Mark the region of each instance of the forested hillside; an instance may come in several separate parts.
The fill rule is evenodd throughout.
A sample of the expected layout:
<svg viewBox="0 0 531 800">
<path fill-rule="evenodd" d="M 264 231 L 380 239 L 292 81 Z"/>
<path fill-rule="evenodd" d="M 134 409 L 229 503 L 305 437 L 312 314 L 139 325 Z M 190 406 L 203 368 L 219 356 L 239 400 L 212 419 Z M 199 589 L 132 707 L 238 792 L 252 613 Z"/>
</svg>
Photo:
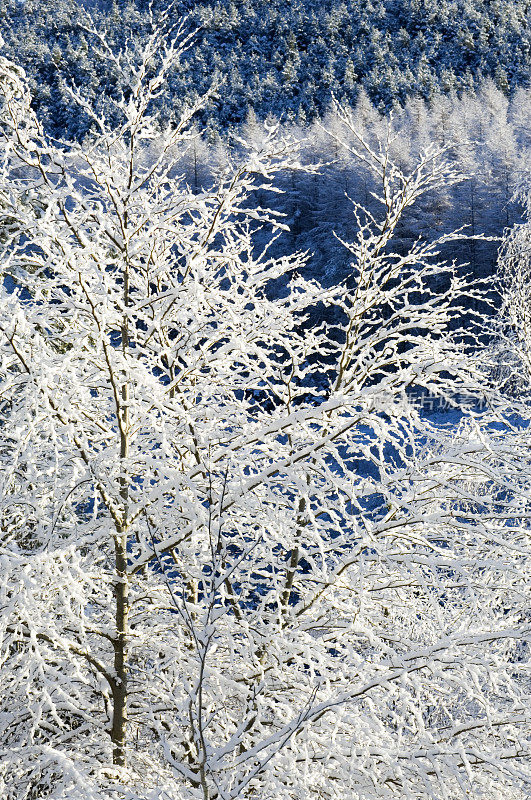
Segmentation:
<svg viewBox="0 0 531 800">
<path fill-rule="evenodd" d="M 340 100 L 355 103 L 362 86 L 377 109 L 387 111 L 414 95 L 430 101 L 440 93 L 469 92 L 489 76 L 506 95 L 529 82 L 531 45 L 530 0 L 297 0 L 178 0 L 172 11 L 176 18 L 187 12 L 191 29 L 198 29 L 194 42 L 168 77 L 168 87 L 161 102 L 169 116 L 179 111 L 184 98 L 205 92 L 216 73 L 224 80 L 217 97 L 205 108 L 202 121 L 217 130 L 243 122 L 252 108 L 260 119 L 271 113 L 302 124 L 326 113 L 333 92 Z M 89 121 L 77 112 L 73 115 L 63 85 L 74 81 L 91 94 L 111 93 L 121 79 L 97 54 L 93 37 L 86 33 L 83 6 L 89 7 L 96 20 L 107 28 L 109 44 L 118 48 L 128 30 L 139 32 L 148 27 L 148 4 L 142 0 L 117 0 L 113 3 L 77 0 L 1 0 L 0 12 L 9 55 L 28 71 L 36 108 L 56 135 L 79 136 L 85 131 Z"/>
<path fill-rule="evenodd" d="M 348 254 L 331 234 L 347 235 L 353 223 L 348 195 L 366 205 L 371 202 L 370 187 L 359 163 L 331 137 L 337 124 L 331 106 L 333 98 L 354 108 L 358 126 L 371 137 L 384 137 L 388 116 L 393 113 L 394 151 L 403 166 L 427 144 L 452 145 L 451 158 L 468 179 L 450 192 L 429 199 L 413 218 L 404 218 L 401 233 L 405 241 L 466 225 L 468 234 L 496 237 L 518 218 L 519 209 L 512 199 L 529 168 L 531 113 L 530 109 L 531 37 L 529 0 L 377 0 L 315 3 L 310 0 L 222 0 L 215 2 L 179 0 L 169 12 L 176 22 L 186 13 L 185 29 L 195 33 L 154 101 L 163 120 L 175 120 L 184 107 L 217 86 L 195 118 L 199 134 L 182 168 L 195 189 L 209 184 L 227 159 L 233 131 L 252 139 L 259 135 L 262 120 L 276 118 L 302 146 L 305 163 L 322 163 L 319 175 L 286 174 L 282 194 L 264 198 L 277 210 L 286 214 L 291 234 L 280 242 L 280 249 L 289 252 L 294 246 L 312 253 L 310 270 L 324 282 L 341 278 L 348 267 Z M 54 137 L 82 139 L 93 123 L 80 107 L 73 112 L 69 88 L 75 84 L 98 107 L 113 117 L 113 101 L 128 79 L 113 67 L 106 50 L 117 52 L 129 36 L 140 42 L 151 22 L 148 2 L 60 0 L 44 3 L 39 0 L 0 0 L 6 53 L 26 70 L 37 114 Z M 449 254 L 469 263 L 475 276 L 492 273 L 498 244 L 472 240 L 455 246 Z M 87 12 L 105 37 L 105 45 L 95 34 Z"/>
<path fill-rule="evenodd" d="M 447 246 L 445 255 L 467 263 L 469 271 L 477 277 L 491 275 L 495 268 L 500 235 L 521 218 L 521 207 L 516 197 L 528 181 L 531 164 L 531 90 L 519 88 L 509 101 L 490 79 L 473 92 L 464 94 L 461 98 L 436 95 L 428 104 L 420 98 L 411 98 L 390 116 L 379 114 L 363 91 L 351 114 L 356 128 L 368 142 L 383 142 L 390 136 L 390 150 L 396 163 L 407 170 L 426 148 L 447 148 L 447 155 L 457 172 L 466 177 L 455 186 L 430 192 L 412 208 L 404 212 L 396 238 L 406 251 L 418 237 L 424 240 L 461 228 L 466 237 Z M 310 268 L 315 277 L 327 284 L 345 278 L 349 270 L 350 256 L 338 239 L 348 239 L 357 224 L 352 213 L 352 199 L 373 213 L 378 214 L 377 188 L 366 166 L 355 153 L 349 152 L 352 139 L 333 108 L 323 118 L 309 126 L 285 125 L 284 130 L 300 143 L 304 164 L 321 164 L 316 173 L 292 172 L 284 175 L 280 184 L 284 194 L 259 195 L 257 203 L 266 203 L 285 214 L 290 231 L 281 241 L 286 253 L 295 248 L 312 253 Z M 196 140 L 182 167 L 191 185 L 207 184 L 227 153 L 222 147 L 210 148 L 207 142 Z M 242 127 L 243 137 L 252 142 L 264 137 L 264 126 L 255 119 Z M 208 163 L 211 171 L 210 176 L 203 171 Z"/>
</svg>

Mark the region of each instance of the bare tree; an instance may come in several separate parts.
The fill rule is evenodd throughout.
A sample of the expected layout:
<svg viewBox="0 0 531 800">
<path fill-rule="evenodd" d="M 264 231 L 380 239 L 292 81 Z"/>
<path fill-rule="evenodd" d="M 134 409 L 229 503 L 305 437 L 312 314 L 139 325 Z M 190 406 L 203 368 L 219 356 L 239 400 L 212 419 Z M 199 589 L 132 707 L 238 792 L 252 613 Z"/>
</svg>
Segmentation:
<svg viewBox="0 0 531 800">
<path fill-rule="evenodd" d="M 175 169 L 190 141 L 191 108 L 177 127 L 163 127 L 152 114 L 152 104 L 183 43 L 158 27 L 142 49 L 107 55 L 129 80 L 129 92 L 116 99 L 111 123 L 72 88 L 72 102 L 92 115 L 95 133 L 82 144 L 50 142 L 32 113 L 21 73 L 3 60 L 1 205 L 4 224 L 2 263 L 17 289 L 1 292 L 1 557 L 0 613 L 2 692 L 0 725 L 1 785 L 5 798 L 276 798 L 457 798 L 461 793 L 522 798 L 529 715 L 523 671 L 528 620 L 522 617 L 524 561 L 521 522 L 512 523 L 501 500 L 478 495 L 478 477 L 488 486 L 490 461 L 478 419 L 471 416 L 454 438 L 423 414 L 419 394 L 455 405 L 460 393 L 475 394 L 479 370 L 457 334 L 448 332 L 465 285 L 453 266 L 439 263 L 440 241 L 418 241 L 406 255 L 392 253 L 392 237 L 402 213 L 422 195 L 457 179 L 439 151 L 430 150 L 404 175 L 390 161 L 388 147 L 376 150 L 354 134 L 357 151 L 380 182 L 381 219 L 354 207 L 355 239 L 345 243 L 353 262 L 348 285 L 326 290 L 302 277 L 304 257 L 274 258 L 256 244 L 256 232 L 282 223 L 251 203 L 250 192 L 297 163 L 295 154 L 274 128 L 209 191 L 187 186 Z M 310 327 L 306 317 L 318 302 L 333 308 L 332 322 Z"/>
</svg>

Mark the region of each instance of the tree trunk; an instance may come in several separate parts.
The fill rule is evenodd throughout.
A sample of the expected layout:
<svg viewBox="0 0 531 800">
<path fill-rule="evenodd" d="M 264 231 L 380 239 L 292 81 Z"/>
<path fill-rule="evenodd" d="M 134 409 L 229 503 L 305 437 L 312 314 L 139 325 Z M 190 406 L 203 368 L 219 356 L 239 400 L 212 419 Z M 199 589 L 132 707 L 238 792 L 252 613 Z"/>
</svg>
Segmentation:
<svg viewBox="0 0 531 800">
<path fill-rule="evenodd" d="M 129 492 L 127 477 L 124 471 L 120 477 L 121 487 L 120 493 L 123 501 L 123 525 L 115 537 L 115 558 L 116 572 L 115 595 L 115 613 L 116 633 L 114 641 L 114 660 L 115 682 L 113 689 L 113 721 L 111 737 L 113 744 L 113 763 L 118 766 L 126 767 L 127 705 L 128 696 L 127 677 L 127 655 L 128 635 L 129 589 L 127 569 L 128 511 Z M 120 458 L 122 462 L 129 456 L 128 428 L 129 424 L 129 413 L 128 409 L 129 391 L 128 385 L 124 384 L 122 391 L 123 408 L 122 413 L 122 425 L 120 437 Z"/>
<path fill-rule="evenodd" d="M 115 682 L 113 689 L 113 720 L 111 736 L 113 747 L 113 764 L 120 767 L 126 767 L 128 679 L 127 660 L 128 632 L 129 590 L 127 567 L 127 555 L 129 504 L 129 486 L 125 463 L 129 455 L 129 386 L 126 372 L 121 392 L 122 405 L 117 410 L 122 422 L 119 426 L 120 434 L 120 459 L 122 466 L 120 478 L 120 493 L 123 504 L 123 519 L 122 524 L 115 537 L 115 558 L 116 572 L 115 595 L 115 615 L 116 633 L 114 641 L 114 660 Z M 122 350 L 125 358 L 129 345 L 128 322 L 126 311 L 122 325 Z M 129 273 L 126 265 L 123 276 L 124 284 L 124 308 L 129 306 Z M 123 226 L 127 229 L 127 215 Z"/>
<path fill-rule="evenodd" d="M 114 641 L 114 660 L 115 682 L 113 689 L 113 718 L 111 736 L 113 747 L 113 764 L 122 767 L 126 766 L 127 701 L 128 697 L 127 684 L 127 644 L 128 622 L 128 587 L 127 564 L 127 535 L 124 531 L 121 535 L 117 535 L 115 541 L 115 553 L 117 578 L 115 586 L 115 601 L 116 635 Z"/>
</svg>

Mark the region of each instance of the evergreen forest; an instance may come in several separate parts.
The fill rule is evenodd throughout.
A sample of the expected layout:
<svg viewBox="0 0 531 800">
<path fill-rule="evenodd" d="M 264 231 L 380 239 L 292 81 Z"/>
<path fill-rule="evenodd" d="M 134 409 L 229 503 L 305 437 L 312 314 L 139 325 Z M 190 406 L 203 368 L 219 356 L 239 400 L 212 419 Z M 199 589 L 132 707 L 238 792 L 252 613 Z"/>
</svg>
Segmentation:
<svg viewBox="0 0 531 800">
<path fill-rule="evenodd" d="M 517 220 L 522 211 L 517 199 L 529 173 L 531 137 L 531 5 L 528 0 L 353 0 L 315 3 L 310 0 L 222 0 L 215 2 L 180 0 L 170 8 L 175 22 L 184 16 L 187 30 L 194 33 L 154 102 L 162 120 L 175 121 L 187 106 L 200 105 L 194 120 L 198 133 L 182 169 L 195 190 L 208 185 L 227 161 L 237 136 L 260 138 L 264 123 L 277 121 L 301 144 L 305 163 L 323 164 L 318 175 L 290 174 L 282 179 L 282 193 L 257 198 L 287 216 L 290 233 L 278 245 L 287 252 L 294 247 L 312 253 L 310 273 L 324 283 L 343 278 L 348 270 L 348 255 L 331 233 L 344 236 L 352 224 L 350 197 L 365 204 L 372 202 L 370 181 L 361 164 L 333 141 L 334 101 L 353 107 L 359 127 L 371 137 L 385 138 L 389 115 L 395 138 L 392 149 L 404 167 L 429 143 L 448 146 L 457 169 L 467 178 L 455 188 L 430 199 L 403 220 L 401 233 L 407 243 L 417 236 L 465 226 L 469 236 L 497 237 Z M 128 79 L 107 60 L 106 47 L 117 52 L 128 39 L 141 41 L 149 27 L 153 5 L 141 0 L 94 1 L 66 0 L 0 0 L 4 52 L 25 70 L 35 111 L 50 134 L 60 139 L 84 139 L 93 122 L 83 108 L 72 106 L 69 90 L 74 84 L 98 108 L 113 116 L 113 100 Z M 498 244 L 472 238 L 456 244 L 449 254 L 468 264 L 476 277 L 493 273 Z M 94 33 L 94 27 L 105 34 L 105 47 Z"/>
</svg>

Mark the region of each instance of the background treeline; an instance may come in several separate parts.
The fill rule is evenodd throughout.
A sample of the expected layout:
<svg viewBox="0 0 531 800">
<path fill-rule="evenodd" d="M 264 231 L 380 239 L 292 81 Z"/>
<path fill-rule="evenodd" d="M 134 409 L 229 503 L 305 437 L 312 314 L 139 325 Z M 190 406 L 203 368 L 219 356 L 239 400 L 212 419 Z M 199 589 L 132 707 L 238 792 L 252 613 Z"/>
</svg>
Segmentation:
<svg viewBox="0 0 531 800">
<path fill-rule="evenodd" d="M 519 88 L 510 100 L 487 79 L 477 90 L 458 97 L 439 94 L 428 103 L 419 98 L 410 98 L 403 107 L 388 115 L 381 115 L 362 91 L 352 111 L 353 124 L 369 144 L 375 147 L 391 138 L 390 152 L 394 162 L 407 171 L 422 150 L 445 147 L 458 172 L 467 176 L 465 180 L 442 192 L 428 194 L 403 216 L 393 247 L 407 251 L 416 238 L 429 239 L 462 227 L 469 238 L 449 244 L 444 256 L 468 263 L 468 271 L 478 277 L 484 277 L 494 272 L 499 242 L 494 240 L 520 219 L 522 209 L 515 198 L 520 188 L 527 185 L 531 169 L 531 90 Z M 283 194 L 259 191 L 255 198 L 256 205 L 268 205 L 283 214 L 290 231 L 281 235 L 275 247 L 286 252 L 298 249 L 311 253 L 310 270 L 323 284 L 343 280 L 348 275 L 350 255 L 339 239 L 350 240 L 357 227 L 353 212 L 352 199 L 379 218 L 383 209 L 374 194 L 379 192 L 367 167 L 349 148 L 359 147 L 332 107 L 320 121 L 307 126 L 284 125 L 285 133 L 300 143 L 303 164 L 320 165 L 317 172 L 291 171 L 276 182 Z M 212 181 L 238 144 L 218 138 L 215 147 L 211 138 L 199 133 L 191 143 L 181 167 L 190 185 L 198 192 Z M 264 136 L 268 122 L 262 123 L 253 114 L 239 131 L 243 139 L 256 144 Z M 486 240 L 471 238 L 482 235 Z"/>
<path fill-rule="evenodd" d="M 176 18 L 188 13 L 190 28 L 198 30 L 194 43 L 172 72 L 161 104 L 170 116 L 181 107 L 183 99 L 205 92 L 217 72 L 223 80 L 222 90 L 203 112 L 202 123 L 219 130 L 243 122 L 252 108 L 260 119 L 271 113 L 303 124 L 325 114 L 333 92 L 342 102 L 355 103 L 362 87 L 380 112 L 405 103 L 410 95 L 433 101 L 439 94 L 470 92 L 489 76 L 506 95 L 529 82 L 531 57 L 531 3 L 527 0 L 302 0 L 178 0 L 171 9 Z M 0 0 L 0 17 L 9 55 L 27 70 L 38 111 L 57 135 L 80 136 L 85 130 L 89 121 L 72 108 L 63 86 L 73 80 L 94 96 L 111 93 L 121 79 L 98 55 L 93 38 L 84 30 L 84 7 L 88 7 L 99 25 L 106 28 L 109 44 L 119 47 L 130 32 L 141 34 L 149 25 L 149 4 L 144 0 L 84 0 Z M 154 7 L 168 5 L 157 0 Z"/>
<path fill-rule="evenodd" d="M 218 75 L 218 86 L 197 118 L 197 137 L 191 142 L 182 170 L 196 192 L 213 181 L 237 145 L 234 133 L 252 142 L 264 135 L 264 126 L 280 119 L 285 132 L 301 143 L 303 163 L 322 164 L 317 174 L 292 173 L 282 176 L 282 194 L 259 192 L 255 200 L 283 213 L 291 231 L 276 242 L 277 251 L 300 249 L 311 253 L 310 272 L 323 283 L 341 280 L 348 274 L 349 253 L 335 236 L 350 239 L 354 225 L 351 198 L 378 214 L 370 172 L 338 141 L 347 136 L 332 109 L 332 98 L 351 104 L 357 127 L 370 143 L 387 138 L 390 117 L 393 140 L 391 153 L 404 169 L 427 146 L 447 146 L 457 169 L 469 176 L 463 183 L 436 196 L 427 195 L 402 221 L 399 236 L 405 249 L 414 240 L 466 226 L 467 234 L 497 237 L 521 216 L 513 197 L 529 177 L 531 157 L 531 2 L 527 0 L 347 0 L 340 2 L 301 0 L 180 0 L 168 12 L 177 19 L 187 13 L 186 29 L 197 31 L 156 101 L 163 120 L 176 119 L 184 106 L 208 91 Z M 149 27 L 151 10 L 148 2 L 52 0 L 0 0 L 4 52 L 27 71 L 36 109 L 46 128 L 58 138 L 81 139 L 90 130 L 91 120 L 72 105 L 68 87 L 75 83 L 87 98 L 113 115 L 113 99 L 128 81 L 106 56 L 128 41 L 141 40 Z M 493 273 L 498 243 L 471 239 L 449 246 L 446 256 L 470 263 L 470 272 L 480 277 Z M 88 9 L 97 28 L 105 34 L 105 45 L 90 28 Z"/>
</svg>

